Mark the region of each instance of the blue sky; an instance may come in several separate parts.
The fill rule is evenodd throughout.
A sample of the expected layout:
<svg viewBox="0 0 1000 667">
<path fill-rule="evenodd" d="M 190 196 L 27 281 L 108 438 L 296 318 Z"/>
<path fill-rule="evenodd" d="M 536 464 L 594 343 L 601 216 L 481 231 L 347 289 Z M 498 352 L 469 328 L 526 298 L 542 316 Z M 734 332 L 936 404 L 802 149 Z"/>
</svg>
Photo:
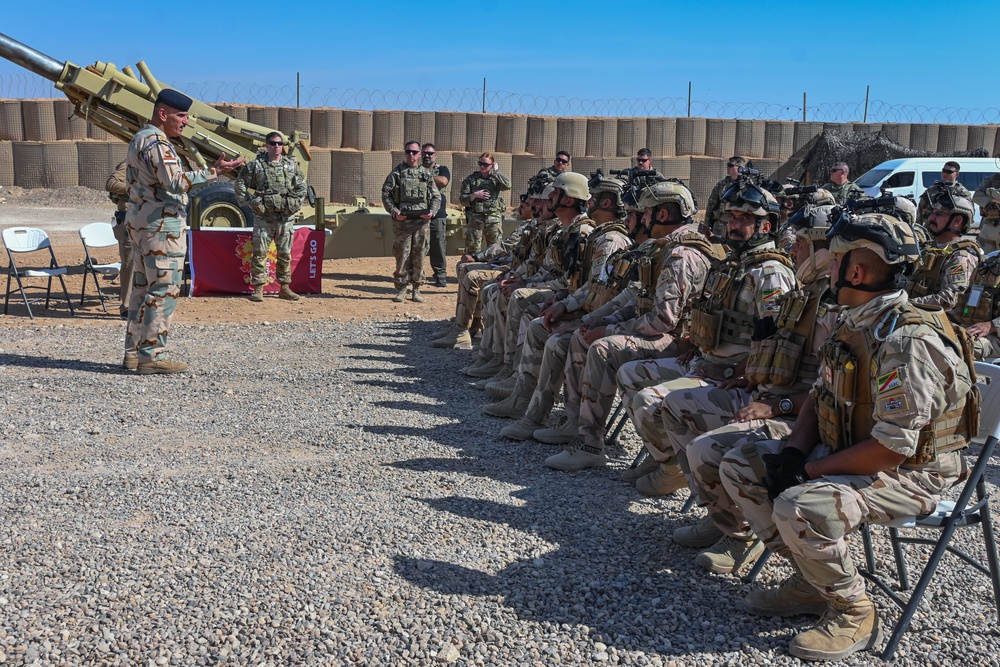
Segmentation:
<svg viewBox="0 0 1000 667">
<path fill-rule="evenodd" d="M 207 97 L 241 88 L 271 97 L 294 90 L 296 71 L 301 73 L 303 89 L 360 89 L 386 91 L 480 90 L 485 76 L 488 88 L 535 96 L 593 99 L 644 98 L 685 98 L 691 80 L 695 102 L 773 104 L 799 108 L 805 91 L 810 105 L 863 105 L 866 85 L 871 85 L 871 99 L 896 106 L 1000 109 L 995 45 L 990 28 L 1000 25 L 1000 2 L 680 3 L 641 0 L 619 3 L 613 11 L 606 2 L 534 3 L 515 1 L 317 3 L 245 1 L 233 3 L 156 3 L 167 11 L 157 12 L 148 3 L 130 3 L 131 18 L 103 14 L 98 4 L 51 0 L 43 5 L 49 20 L 39 20 L 38 4 L 8 3 L 0 31 L 55 58 L 85 65 L 101 59 L 122 66 L 144 59 L 161 81 L 192 84 Z M 23 75 L 24 69 L 0 59 L 0 85 Z M 713 106 L 725 117 L 735 106 Z"/>
</svg>

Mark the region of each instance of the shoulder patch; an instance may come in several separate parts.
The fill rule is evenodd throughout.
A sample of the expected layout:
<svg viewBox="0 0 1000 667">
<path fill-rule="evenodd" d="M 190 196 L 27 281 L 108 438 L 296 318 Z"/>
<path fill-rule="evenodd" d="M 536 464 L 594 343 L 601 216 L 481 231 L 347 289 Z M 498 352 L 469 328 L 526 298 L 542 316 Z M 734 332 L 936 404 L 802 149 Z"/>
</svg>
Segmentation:
<svg viewBox="0 0 1000 667">
<path fill-rule="evenodd" d="M 906 396 L 901 394 L 895 396 L 878 399 L 879 405 L 879 412 L 884 414 L 902 411 L 908 409 L 908 402 Z"/>
<path fill-rule="evenodd" d="M 898 368 L 878 377 L 877 380 L 877 390 L 878 394 L 882 394 L 902 386 L 902 368 Z"/>
<path fill-rule="evenodd" d="M 961 280 L 966 280 L 966 268 L 964 263 L 958 263 L 951 269 L 950 274 L 953 278 Z"/>
</svg>

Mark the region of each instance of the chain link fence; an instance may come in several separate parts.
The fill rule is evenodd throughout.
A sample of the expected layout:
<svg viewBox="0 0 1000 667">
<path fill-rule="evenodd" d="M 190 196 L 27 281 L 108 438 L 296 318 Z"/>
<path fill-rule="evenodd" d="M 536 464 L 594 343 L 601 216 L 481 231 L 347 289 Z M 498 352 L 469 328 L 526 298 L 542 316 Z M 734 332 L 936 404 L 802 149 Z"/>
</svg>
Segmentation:
<svg viewBox="0 0 1000 667">
<path fill-rule="evenodd" d="M 282 86 L 220 81 L 171 82 L 167 84 L 205 102 L 273 106 L 327 107 L 356 110 L 452 111 L 557 116 L 634 117 L 694 117 L 760 120 L 803 120 L 802 105 L 756 102 L 723 102 L 692 99 L 688 113 L 688 99 L 676 97 L 648 98 L 639 97 L 590 99 L 578 97 L 536 95 L 499 90 L 487 90 L 468 88 L 441 90 L 392 91 L 364 88 L 339 88 Z M 877 122 L 903 123 L 1000 124 L 1000 109 L 993 107 L 977 109 L 905 105 L 871 100 L 866 113 L 864 101 L 807 105 L 805 120 L 820 122 Z M 30 73 L 0 74 L 0 99 L 62 98 L 48 80 Z"/>
</svg>

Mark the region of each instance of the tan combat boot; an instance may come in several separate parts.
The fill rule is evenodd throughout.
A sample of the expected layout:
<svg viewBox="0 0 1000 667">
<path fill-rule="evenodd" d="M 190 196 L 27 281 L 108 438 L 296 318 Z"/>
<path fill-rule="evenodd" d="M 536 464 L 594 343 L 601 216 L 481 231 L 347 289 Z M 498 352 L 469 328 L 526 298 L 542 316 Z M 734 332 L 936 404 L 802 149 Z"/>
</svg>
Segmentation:
<svg viewBox="0 0 1000 667">
<path fill-rule="evenodd" d="M 431 342 L 431 346 L 437 348 L 446 348 L 468 350 L 472 350 L 472 341 L 468 330 L 460 329 L 456 327 L 451 332 L 436 339 Z"/>
<path fill-rule="evenodd" d="M 160 374 L 169 374 L 186 372 L 188 369 L 188 364 L 183 362 L 176 362 L 165 359 L 156 361 L 139 363 L 137 365 L 137 371 L 139 375 Z"/>
<path fill-rule="evenodd" d="M 697 556 L 694 562 L 711 572 L 722 574 L 727 574 L 739 571 L 744 565 L 755 562 L 763 553 L 765 548 L 761 540 L 757 539 L 746 541 L 724 535 L 720 540 Z"/>
<path fill-rule="evenodd" d="M 544 463 L 547 467 L 563 471 L 576 471 L 589 468 L 604 467 L 607 463 L 607 458 L 603 451 L 603 447 L 599 448 L 586 445 L 582 440 L 576 439 L 562 451 L 547 458 Z"/>
<path fill-rule="evenodd" d="M 127 356 L 123 356 L 122 366 L 123 370 L 131 372 L 137 371 L 138 365 L 138 361 L 137 357 Z"/>
<path fill-rule="evenodd" d="M 484 406 L 483 411 L 487 414 L 498 417 L 514 419 L 518 419 L 524 416 L 529 404 L 529 399 L 515 394 L 513 394 L 502 401 Z"/>
<path fill-rule="evenodd" d="M 514 370 L 512 366 L 504 364 L 499 372 L 488 378 L 483 378 L 476 382 L 474 386 L 478 389 L 483 390 L 490 384 L 504 380 L 510 377 L 514 374 Z"/>
<path fill-rule="evenodd" d="M 412 290 L 412 301 L 419 303 L 425 303 L 425 298 L 421 295 L 419 286 L 414 286 Z"/>
<path fill-rule="evenodd" d="M 826 612 L 815 626 L 793 637 L 789 644 L 788 649 L 790 654 L 806 660 L 838 661 L 858 651 L 870 649 L 881 641 L 882 637 L 880 618 L 873 604 L 865 595 L 859 600 L 852 602 L 840 600 L 832 601 Z"/>
<path fill-rule="evenodd" d="M 555 427 L 551 428 L 540 427 L 538 431 L 533 435 L 534 439 L 547 444 L 567 444 L 576 439 L 578 430 L 578 424 L 577 420 L 572 420 L 564 415 L 560 421 Z"/>
<path fill-rule="evenodd" d="M 494 353 L 489 353 L 488 357 L 481 356 L 481 352 L 469 366 L 463 367 L 460 371 L 462 374 L 469 375 L 470 372 L 478 368 L 492 363 L 495 357 Z"/>
<path fill-rule="evenodd" d="M 751 613 L 763 616 L 785 616 L 805 614 L 816 615 L 823 615 L 829 606 L 828 600 L 821 595 L 818 590 L 807 581 L 797 572 L 776 587 L 751 591 L 744 599 L 744 607 Z"/>
<path fill-rule="evenodd" d="M 626 469 L 619 478 L 623 481 L 635 483 L 640 478 L 645 476 L 655 471 L 659 466 L 659 462 L 648 453 L 637 467 Z"/>
<path fill-rule="evenodd" d="M 691 548 L 703 548 L 711 546 L 723 536 L 722 532 L 714 523 L 710 515 L 706 515 L 696 524 L 675 529 L 672 535 L 674 541 L 683 546 Z"/>
<path fill-rule="evenodd" d="M 686 487 L 687 483 L 683 473 L 676 464 L 661 464 L 652 472 L 637 479 L 635 483 L 638 491 L 644 495 L 652 497 L 668 495 Z"/>
<path fill-rule="evenodd" d="M 504 399 L 512 394 L 517 384 L 517 375 L 515 374 L 501 380 L 487 384 L 486 389 L 488 395 L 498 400 Z"/>
<path fill-rule="evenodd" d="M 532 439 L 534 431 L 544 426 L 526 414 L 513 424 L 504 427 L 500 432 L 501 436 L 509 439 L 521 441 Z"/>
<path fill-rule="evenodd" d="M 496 357 L 489 362 L 466 370 L 465 374 L 471 377 L 485 379 L 494 377 L 505 368 L 502 358 Z"/>
<path fill-rule="evenodd" d="M 396 295 L 392 298 L 392 302 L 401 303 L 405 300 L 407 289 L 404 285 L 403 287 L 397 289 Z"/>
<path fill-rule="evenodd" d="M 251 302 L 264 302 L 264 289 L 263 285 L 257 285 L 249 298 Z"/>
<path fill-rule="evenodd" d="M 290 289 L 289 285 L 283 284 L 280 288 L 278 296 L 280 299 L 292 301 L 296 301 L 300 300 L 300 296 L 294 292 Z"/>
</svg>

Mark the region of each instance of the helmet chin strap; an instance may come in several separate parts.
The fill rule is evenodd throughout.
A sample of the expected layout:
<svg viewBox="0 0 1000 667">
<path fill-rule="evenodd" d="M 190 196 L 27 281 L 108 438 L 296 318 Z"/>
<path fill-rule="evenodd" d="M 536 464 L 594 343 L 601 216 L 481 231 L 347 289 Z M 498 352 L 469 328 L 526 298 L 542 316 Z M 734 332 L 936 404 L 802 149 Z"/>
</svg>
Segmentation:
<svg viewBox="0 0 1000 667">
<path fill-rule="evenodd" d="M 907 283 L 906 275 L 902 269 L 896 269 L 896 272 L 882 285 L 876 286 L 861 284 L 856 285 L 847 281 L 846 276 L 851 250 L 846 253 L 841 260 L 837 280 L 836 282 L 831 284 L 831 292 L 835 297 L 841 288 L 847 287 L 856 290 L 870 293 L 883 292 L 887 290 L 896 290 L 905 288 Z"/>
</svg>

